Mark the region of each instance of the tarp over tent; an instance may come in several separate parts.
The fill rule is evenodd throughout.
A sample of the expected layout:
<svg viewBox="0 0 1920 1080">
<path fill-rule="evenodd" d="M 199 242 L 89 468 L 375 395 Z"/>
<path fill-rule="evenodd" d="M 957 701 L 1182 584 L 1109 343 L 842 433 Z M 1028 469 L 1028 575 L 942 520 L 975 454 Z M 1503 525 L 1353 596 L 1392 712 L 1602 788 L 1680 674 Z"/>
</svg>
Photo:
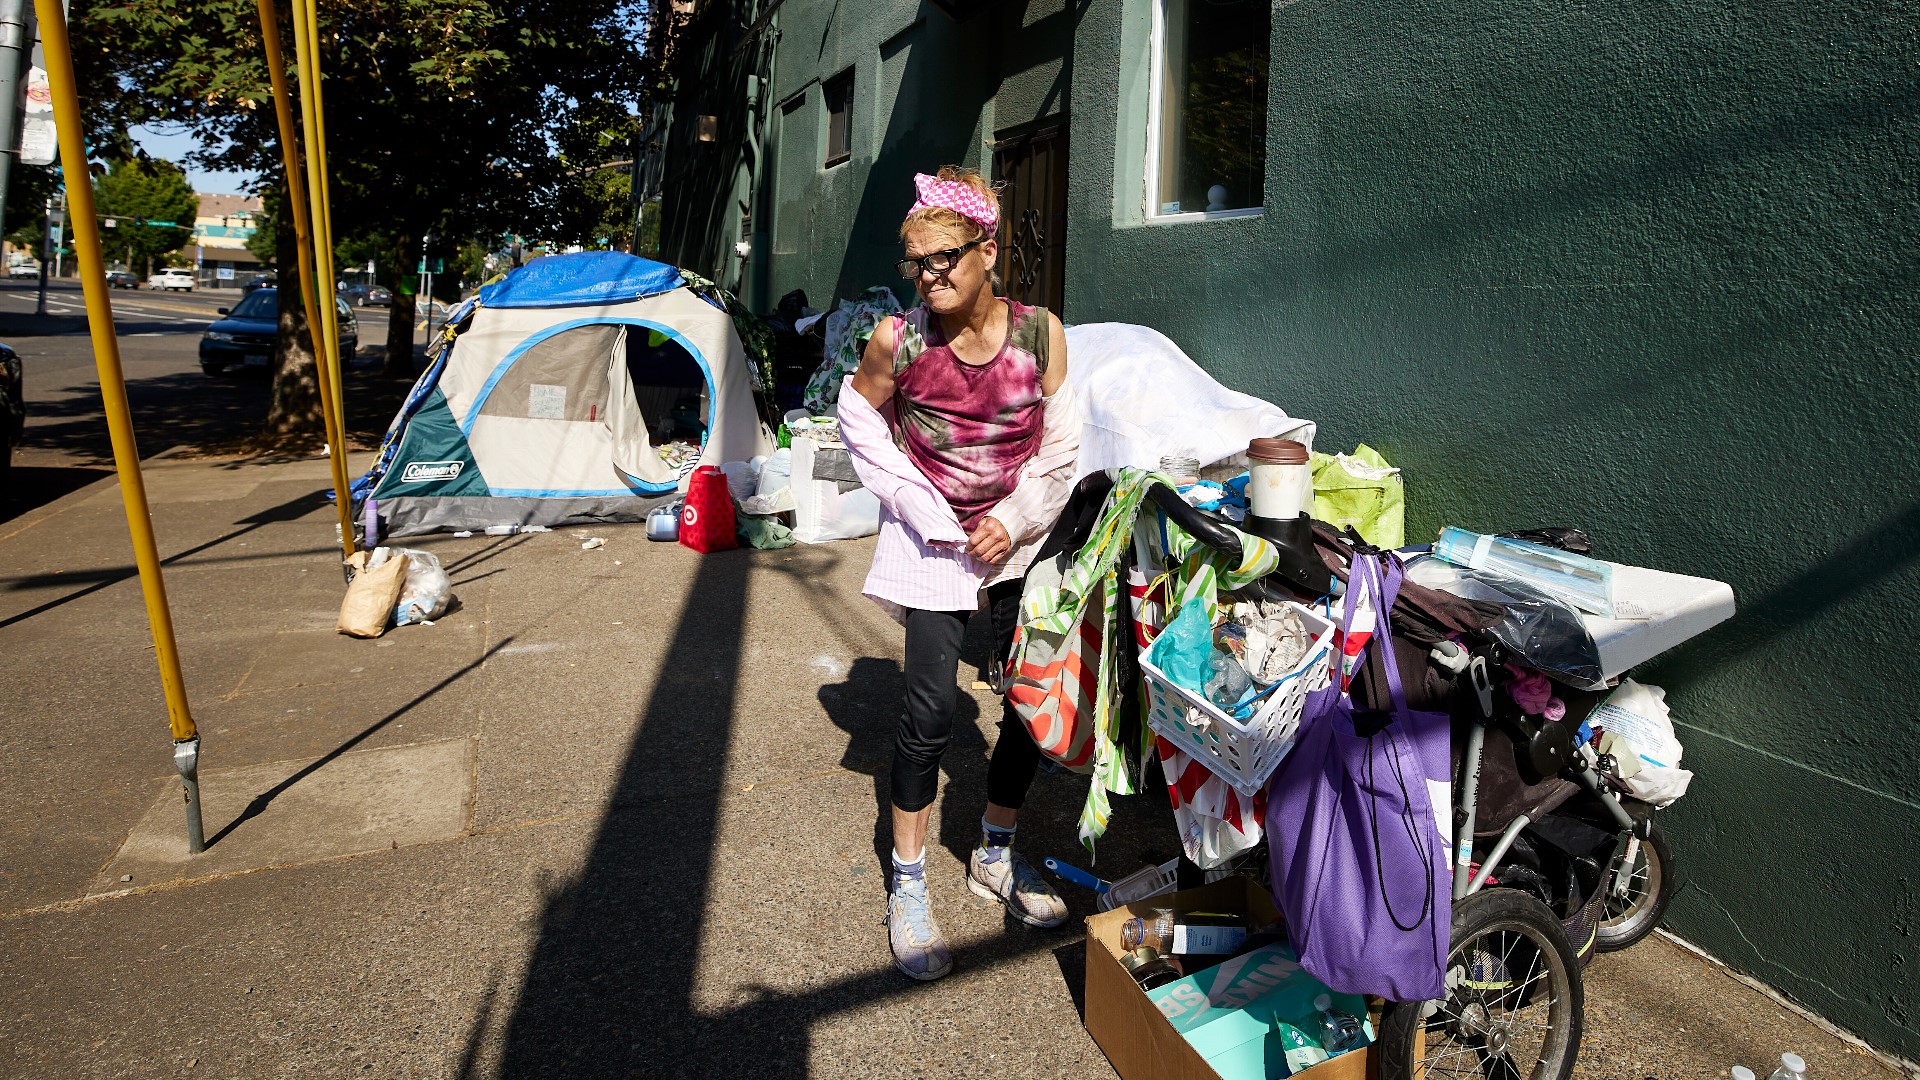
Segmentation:
<svg viewBox="0 0 1920 1080">
<path fill-rule="evenodd" d="M 694 464 L 663 461 L 652 436 L 671 427 L 675 407 L 700 402 L 695 423 L 702 430 L 697 465 L 749 460 L 773 452 L 772 437 L 756 409 L 752 368 L 730 315 L 692 290 L 673 267 L 622 253 L 595 252 L 541 257 L 486 288 L 451 316 L 452 339 L 441 347 L 392 423 L 376 463 L 353 487 L 362 514 L 376 514 L 375 534 L 386 536 L 494 526 L 642 520 L 649 509 L 674 498 Z"/>
</svg>

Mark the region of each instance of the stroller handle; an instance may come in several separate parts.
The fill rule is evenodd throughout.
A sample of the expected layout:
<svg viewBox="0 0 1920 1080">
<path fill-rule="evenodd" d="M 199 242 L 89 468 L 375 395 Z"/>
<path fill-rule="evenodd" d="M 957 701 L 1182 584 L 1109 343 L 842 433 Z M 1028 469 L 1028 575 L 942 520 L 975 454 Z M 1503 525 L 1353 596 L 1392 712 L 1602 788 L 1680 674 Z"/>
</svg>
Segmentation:
<svg viewBox="0 0 1920 1080">
<path fill-rule="evenodd" d="M 1147 495 L 1172 521 L 1198 541 L 1232 559 L 1237 560 L 1243 556 L 1243 549 L 1235 533 L 1219 515 L 1195 507 L 1185 501 L 1178 492 L 1164 484 L 1156 482 L 1149 489 Z"/>
</svg>

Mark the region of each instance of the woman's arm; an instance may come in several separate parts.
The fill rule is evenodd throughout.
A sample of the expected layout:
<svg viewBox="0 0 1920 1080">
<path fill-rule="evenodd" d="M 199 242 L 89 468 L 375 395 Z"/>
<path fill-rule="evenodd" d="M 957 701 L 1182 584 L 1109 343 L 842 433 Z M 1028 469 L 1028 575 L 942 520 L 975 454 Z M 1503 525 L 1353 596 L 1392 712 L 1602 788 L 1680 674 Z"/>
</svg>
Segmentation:
<svg viewBox="0 0 1920 1080">
<path fill-rule="evenodd" d="M 893 362 L 896 340 L 893 317 L 885 317 L 878 323 L 869 339 L 860 363 L 852 378 L 853 388 L 876 409 L 882 408 L 893 396 L 895 387 Z"/>
<path fill-rule="evenodd" d="M 837 407 L 841 440 L 850 455 L 859 479 L 881 502 L 889 513 L 927 543 L 959 546 L 967 540 L 950 506 L 905 454 L 893 444 L 887 421 L 862 393 L 852 389 L 857 375 L 847 378 Z"/>
</svg>

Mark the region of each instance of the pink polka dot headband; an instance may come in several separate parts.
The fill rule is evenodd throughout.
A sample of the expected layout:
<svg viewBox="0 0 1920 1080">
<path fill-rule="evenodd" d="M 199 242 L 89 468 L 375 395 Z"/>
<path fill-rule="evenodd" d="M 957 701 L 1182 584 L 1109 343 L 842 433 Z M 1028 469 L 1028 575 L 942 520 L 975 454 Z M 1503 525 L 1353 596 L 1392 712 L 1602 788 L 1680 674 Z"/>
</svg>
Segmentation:
<svg viewBox="0 0 1920 1080">
<path fill-rule="evenodd" d="M 952 210 L 978 225 L 990 236 L 995 231 L 998 219 L 996 209 L 981 192 L 962 182 L 945 180 L 923 173 L 915 173 L 914 180 L 918 196 L 908 212 L 909 216 L 923 209 L 937 207 Z"/>
</svg>

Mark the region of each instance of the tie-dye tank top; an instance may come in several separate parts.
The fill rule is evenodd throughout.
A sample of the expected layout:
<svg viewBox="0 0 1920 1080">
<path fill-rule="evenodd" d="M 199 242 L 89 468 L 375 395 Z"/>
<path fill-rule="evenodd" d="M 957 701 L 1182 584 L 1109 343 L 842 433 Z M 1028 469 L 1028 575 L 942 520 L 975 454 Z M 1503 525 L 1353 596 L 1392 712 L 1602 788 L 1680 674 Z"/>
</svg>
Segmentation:
<svg viewBox="0 0 1920 1080">
<path fill-rule="evenodd" d="M 895 392 L 896 442 L 954 509 L 962 527 L 970 532 L 987 513 L 1018 486 L 1022 466 L 1038 450 L 1043 432 L 1042 376 L 1047 364 L 1050 325 L 1047 310 L 1007 300 L 1009 320 L 1005 342 L 992 359 L 978 366 L 961 361 L 947 342 L 936 318 L 923 304 L 895 318 Z"/>
</svg>

